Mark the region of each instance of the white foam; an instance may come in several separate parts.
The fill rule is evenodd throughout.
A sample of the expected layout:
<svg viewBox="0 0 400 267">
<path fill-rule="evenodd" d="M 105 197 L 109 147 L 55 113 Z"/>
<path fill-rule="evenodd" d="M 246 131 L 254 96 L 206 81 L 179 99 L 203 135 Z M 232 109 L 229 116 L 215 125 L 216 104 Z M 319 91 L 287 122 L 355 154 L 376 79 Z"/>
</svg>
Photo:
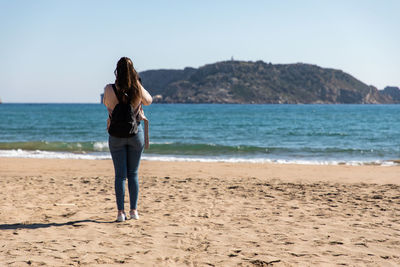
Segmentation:
<svg viewBox="0 0 400 267">
<path fill-rule="evenodd" d="M 95 142 L 93 146 L 94 150 L 99 151 L 108 151 L 108 142 Z"/>
<path fill-rule="evenodd" d="M 391 166 L 400 165 L 392 161 L 355 161 L 346 161 L 348 162 L 331 160 L 307 160 L 277 159 L 255 158 L 242 158 L 210 157 L 185 156 L 165 155 L 157 155 L 144 153 L 141 159 L 148 161 L 194 162 L 216 162 L 239 163 L 264 163 L 287 164 L 316 165 L 349 165 L 353 166 L 368 165 Z M 109 152 L 80 153 L 45 151 L 38 150 L 32 151 L 18 149 L 16 150 L 0 150 L 0 157 L 13 158 L 32 158 L 55 159 L 81 159 L 98 160 L 111 159 L 111 156 Z M 99 142 L 99 146 L 103 147 L 102 142 Z"/>
<path fill-rule="evenodd" d="M 40 151 L 41 150 L 30 151 L 18 149 L 16 150 L 0 150 L 0 157 L 15 158 L 34 158 L 57 159 L 90 159 L 94 160 L 105 159 L 112 159 L 109 153 L 84 154 L 84 153 L 80 154 L 76 153 L 64 152 Z"/>
<path fill-rule="evenodd" d="M 363 161 L 351 161 L 343 162 L 345 161 L 325 160 L 304 160 L 276 159 L 254 158 L 235 158 L 213 157 L 200 157 L 176 156 L 150 155 L 143 155 L 142 159 L 150 161 L 168 161 L 191 162 L 216 162 L 239 163 L 264 163 L 287 164 L 314 165 L 348 165 L 353 166 L 370 165 L 391 166 L 398 165 L 391 161 L 375 161 L 371 162 Z"/>
</svg>

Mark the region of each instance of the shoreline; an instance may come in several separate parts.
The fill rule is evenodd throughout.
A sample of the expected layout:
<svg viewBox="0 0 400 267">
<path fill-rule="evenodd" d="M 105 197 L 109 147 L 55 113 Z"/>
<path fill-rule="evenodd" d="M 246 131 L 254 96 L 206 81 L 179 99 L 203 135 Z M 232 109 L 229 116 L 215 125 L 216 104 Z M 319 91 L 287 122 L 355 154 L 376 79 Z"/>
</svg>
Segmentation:
<svg viewBox="0 0 400 267">
<path fill-rule="evenodd" d="M 228 179 L 231 177 L 267 177 L 272 175 L 274 179 L 291 182 L 316 182 L 365 183 L 388 184 L 400 184 L 400 165 L 389 166 L 373 165 L 323 165 L 301 164 L 259 163 L 228 162 L 168 161 L 162 161 L 142 160 L 139 171 L 139 175 L 173 176 L 178 177 L 185 177 L 189 175 L 194 178 L 199 177 L 205 178 L 220 177 Z M 0 158 L 0 167 L 1 175 L 8 174 L 19 175 L 23 174 L 28 175 L 41 175 L 41 171 L 55 176 L 64 175 L 69 173 L 82 172 L 82 175 L 87 174 L 108 175 L 112 176 L 114 171 L 111 159 L 98 160 L 84 159 L 43 159 L 21 158 Z M 18 166 L 25 166 L 22 170 Z"/>
<path fill-rule="evenodd" d="M 142 156 L 142 161 L 180 162 L 227 163 L 247 163 L 258 164 L 309 165 L 334 166 L 400 166 L 400 159 L 359 160 L 350 159 L 346 160 L 330 159 L 323 158 L 319 160 L 311 159 L 306 157 L 302 159 L 298 159 L 284 158 L 280 159 L 256 157 L 211 156 L 181 155 L 171 155 L 144 153 Z M 16 149 L 8 150 L 0 149 L 0 158 L 29 159 L 52 159 L 101 160 L 111 160 L 111 156 L 109 152 L 104 151 L 100 152 L 82 152 L 56 151 L 34 150 L 28 150 Z"/>
</svg>

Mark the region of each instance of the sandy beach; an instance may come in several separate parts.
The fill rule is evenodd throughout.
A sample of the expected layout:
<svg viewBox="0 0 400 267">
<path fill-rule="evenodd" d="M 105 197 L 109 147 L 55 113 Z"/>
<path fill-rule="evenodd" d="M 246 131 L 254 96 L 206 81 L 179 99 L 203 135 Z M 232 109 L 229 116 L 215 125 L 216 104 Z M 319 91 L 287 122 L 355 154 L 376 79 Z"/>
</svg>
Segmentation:
<svg viewBox="0 0 400 267">
<path fill-rule="evenodd" d="M 367 266 L 400 266 L 400 166 L 332 166 L 228 163 L 172 162 L 143 161 L 140 170 L 139 220 L 116 223 L 113 168 L 111 160 L 22 159 L 0 158 L 0 197 L 1 201 L 0 218 L 0 266 L 110 266 L 124 264 L 128 266 Z"/>
</svg>

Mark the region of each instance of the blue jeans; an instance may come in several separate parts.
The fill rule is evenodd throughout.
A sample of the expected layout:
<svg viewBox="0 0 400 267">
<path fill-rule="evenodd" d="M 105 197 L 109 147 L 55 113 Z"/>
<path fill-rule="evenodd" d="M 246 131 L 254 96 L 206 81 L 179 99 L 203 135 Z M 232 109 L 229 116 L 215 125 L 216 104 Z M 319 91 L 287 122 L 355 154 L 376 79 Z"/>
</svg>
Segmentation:
<svg viewBox="0 0 400 267">
<path fill-rule="evenodd" d="M 143 128 L 139 125 L 139 131 L 135 136 L 127 138 L 121 138 L 109 136 L 109 148 L 113 161 L 115 172 L 115 190 L 117 206 L 118 210 L 124 210 L 125 182 L 126 176 L 128 179 L 128 185 L 130 200 L 130 209 L 137 209 L 137 203 L 139 190 L 138 175 L 138 170 L 141 156 L 144 146 L 144 137 Z"/>
</svg>

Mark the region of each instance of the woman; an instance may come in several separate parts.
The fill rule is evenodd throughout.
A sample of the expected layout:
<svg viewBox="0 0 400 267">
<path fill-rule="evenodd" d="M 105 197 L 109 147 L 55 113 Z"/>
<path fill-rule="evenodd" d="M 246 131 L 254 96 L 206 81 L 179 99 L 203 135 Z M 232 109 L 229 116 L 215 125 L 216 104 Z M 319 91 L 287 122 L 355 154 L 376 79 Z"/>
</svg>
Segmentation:
<svg viewBox="0 0 400 267">
<path fill-rule="evenodd" d="M 137 116 L 137 130 L 135 124 L 135 133 L 129 135 L 129 137 L 117 137 L 109 134 L 109 146 L 115 170 L 115 190 L 117 206 L 118 210 L 117 221 L 121 222 L 127 219 L 124 209 L 125 183 L 126 176 L 128 179 L 128 185 L 130 200 L 130 219 L 139 219 L 137 208 L 137 204 L 139 188 L 138 177 L 138 169 L 142 152 L 144 147 L 144 135 L 142 126 L 140 125 L 140 121 L 144 116 L 141 104 L 148 105 L 152 104 L 152 96 L 142 86 L 139 80 L 139 76 L 134 68 L 131 60 L 126 57 L 122 57 L 118 62 L 114 73 L 116 77 L 115 84 L 109 84 L 105 87 L 104 92 L 103 103 L 107 108 L 109 115 L 107 126 L 109 130 L 114 109 L 121 102 L 120 106 L 124 105 L 129 107 L 128 103 L 130 103 L 132 109 Z"/>
</svg>

